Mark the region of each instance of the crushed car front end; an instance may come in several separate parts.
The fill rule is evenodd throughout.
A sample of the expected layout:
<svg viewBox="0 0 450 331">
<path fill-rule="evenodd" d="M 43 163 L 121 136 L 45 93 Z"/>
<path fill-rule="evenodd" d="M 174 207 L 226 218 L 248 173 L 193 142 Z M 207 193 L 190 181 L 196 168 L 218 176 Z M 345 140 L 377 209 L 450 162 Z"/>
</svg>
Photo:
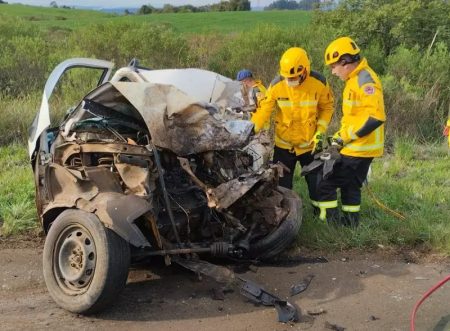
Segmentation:
<svg viewBox="0 0 450 331">
<path fill-rule="evenodd" d="M 57 128 L 42 126 L 30 138 L 30 152 L 36 180 L 36 201 L 42 226 L 48 234 L 44 256 L 44 272 L 50 292 L 60 305 L 71 311 L 92 312 L 102 308 L 111 296 L 100 289 L 86 302 L 75 305 L 68 298 L 88 293 L 96 282 L 101 255 L 109 252 L 92 249 L 92 242 L 100 248 L 97 237 L 105 237 L 108 245 L 118 246 L 124 261 L 114 272 L 124 287 L 123 274 L 133 256 L 163 255 L 169 260 L 171 255 L 202 253 L 242 259 L 262 259 L 276 256 L 295 239 L 301 223 L 301 201 L 294 192 L 278 186 L 278 178 L 282 173 L 282 166 L 269 163 L 272 147 L 271 140 L 267 133 L 253 134 L 252 125 L 240 108 L 240 84 L 212 72 L 197 69 L 149 70 L 133 67 L 119 69 L 110 81 L 104 82 L 84 97 Z M 37 117 L 46 118 L 41 109 Z M 99 224 L 105 228 L 96 231 Z"/>
</svg>

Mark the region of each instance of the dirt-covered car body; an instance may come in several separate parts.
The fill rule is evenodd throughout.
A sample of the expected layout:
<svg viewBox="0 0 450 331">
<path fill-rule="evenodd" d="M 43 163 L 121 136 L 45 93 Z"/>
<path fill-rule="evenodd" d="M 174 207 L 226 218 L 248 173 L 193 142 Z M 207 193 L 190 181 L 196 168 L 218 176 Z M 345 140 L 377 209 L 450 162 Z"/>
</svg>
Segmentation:
<svg viewBox="0 0 450 331">
<path fill-rule="evenodd" d="M 280 253 L 295 237 L 299 229 L 301 217 L 300 199 L 294 192 L 278 187 L 281 166 L 269 164 L 271 141 L 266 134 L 253 135 L 251 122 L 243 118 L 240 84 L 213 72 L 197 69 L 150 70 L 132 66 L 121 68 L 109 79 L 113 65 L 106 61 L 87 59 L 70 59 L 57 66 L 47 81 L 40 110 L 30 130 L 29 150 L 35 176 L 37 209 L 42 226 L 47 235 L 44 251 L 44 274 L 50 293 L 61 306 L 74 312 L 92 312 L 104 307 L 125 283 L 129 263 L 134 254 L 169 256 L 175 254 L 206 253 L 237 258 L 268 258 Z M 100 69 L 99 86 L 83 97 L 57 127 L 50 128 L 48 99 L 60 76 L 69 68 L 80 67 Z"/>
</svg>

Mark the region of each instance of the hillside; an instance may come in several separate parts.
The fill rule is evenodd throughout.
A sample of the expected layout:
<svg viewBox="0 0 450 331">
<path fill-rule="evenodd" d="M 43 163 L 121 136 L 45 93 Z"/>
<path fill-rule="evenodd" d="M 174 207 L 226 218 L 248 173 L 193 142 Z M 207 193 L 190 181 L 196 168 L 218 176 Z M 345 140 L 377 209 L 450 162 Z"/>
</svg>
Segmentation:
<svg viewBox="0 0 450 331">
<path fill-rule="evenodd" d="M 183 33 L 198 33 L 217 32 L 224 33 L 244 31 L 252 28 L 256 25 L 263 23 L 269 23 L 283 27 L 304 26 L 310 23 L 311 13 L 306 11 L 232 12 L 186 13 L 140 15 L 132 15 L 128 16 L 106 13 L 101 11 L 28 6 L 26 5 L 4 5 L 0 7 L 0 15 L 19 18 L 43 28 L 65 28 L 74 29 L 95 23 L 117 22 L 126 23 L 153 23 L 166 24 L 172 26 L 174 30 Z"/>
</svg>

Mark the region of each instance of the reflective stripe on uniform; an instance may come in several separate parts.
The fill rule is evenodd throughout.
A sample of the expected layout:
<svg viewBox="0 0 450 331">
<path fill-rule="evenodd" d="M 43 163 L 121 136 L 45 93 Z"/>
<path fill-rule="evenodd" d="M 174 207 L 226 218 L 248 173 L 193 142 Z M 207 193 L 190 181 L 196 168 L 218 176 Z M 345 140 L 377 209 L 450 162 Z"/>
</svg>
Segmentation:
<svg viewBox="0 0 450 331">
<path fill-rule="evenodd" d="M 299 104 L 301 106 L 317 106 L 318 102 L 317 100 L 307 100 L 305 101 L 300 101 Z"/>
<path fill-rule="evenodd" d="M 312 144 L 309 142 L 305 143 L 296 145 L 293 145 L 293 144 L 282 139 L 276 135 L 275 136 L 275 142 L 277 142 L 291 147 L 304 148 L 308 147 Z"/>
<path fill-rule="evenodd" d="M 361 102 L 359 101 L 343 100 L 343 104 L 349 106 L 357 106 L 361 105 Z"/>
<path fill-rule="evenodd" d="M 314 200 L 310 200 L 312 205 L 315 207 L 319 207 L 319 202 Z"/>
<path fill-rule="evenodd" d="M 359 212 L 360 210 L 360 205 L 342 205 L 342 211 L 347 212 Z"/>
<path fill-rule="evenodd" d="M 318 102 L 317 100 L 308 100 L 296 102 L 293 102 L 289 100 L 277 100 L 277 103 L 279 107 L 289 107 L 298 106 L 302 107 L 309 106 L 317 106 Z"/>
<path fill-rule="evenodd" d="M 353 131 L 353 126 L 349 126 L 348 131 L 347 129 L 348 136 L 353 140 L 357 140 L 355 139 L 359 138 Z"/>
<path fill-rule="evenodd" d="M 338 205 L 338 201 L 336 200 L 332 200 L 334 201 L 324 201 L 318 202 L 318 206 L 320 209 L 320 213 L 319 218 L 322 220 L 326 220 L 326 210 L 332 208 L 336 208 Z"/>
<path fill-rule="evenodd" d="M 345 148 L 356 151 L 370 151 L 379 149 L 383 148 L 384 144 L 382 140 L 382 135 L 381 130 L 382 126 L 381 126 L 374 130 L 375 136 L 375 143 L 373 144 L 359 145 L 355 145 L 352 143 L 345 145 Z"/>
<path fill-rule="evenodd" d="M 292 106 L 292 102 L 288 100 L 277 100 L 277 103 L 279 107 L 288 107 Z"/>
<path fill-rule="evenodd" d="M 371 151 L 375 150 L 380 149 L 383 147 L 383 144 L 375 144 L 360 146 L 356 146 L 350 143 L 350 144 L 345 145 L 345 148 L 347 148 L 354 151 Z"/>
<path fill-rule="evenodd" d="M 336 208 L 338 203 L 337 200 L 332 200 L 334 201 L 322 201 L 318 202 L 318 206 L 322 208 L 322 207 L 325 208 Z"/>
</svg>

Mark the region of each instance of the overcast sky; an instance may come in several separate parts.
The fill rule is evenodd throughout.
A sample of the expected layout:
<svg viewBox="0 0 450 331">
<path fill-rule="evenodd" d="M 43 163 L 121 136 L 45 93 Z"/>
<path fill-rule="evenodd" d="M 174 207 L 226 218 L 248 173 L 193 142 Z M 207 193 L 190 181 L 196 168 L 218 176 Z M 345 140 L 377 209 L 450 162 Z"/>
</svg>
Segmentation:
<svg viewBox="0 0 450 331">
<path fill-rule="evenodd" d="M 210 4 L 220 2 L 220 0 L 146 0 L 126 0 L 128 1 L 120 0 L 56 0 L 56 2 L 59 6 L 63 5 L 72 6 L 90 6 L 110 8 L 115 7 L 140 7 L 145 4 L 149 4 L 155 6 L 161 6 L 167 3 L 177 6 L 187 4 L 191 4 L 195 6 Z M 52 0 L 5 0 L 9 3 L 19 3 L 40 6 L 48 6 Z M 275 0 L 251 0 L 251 7 L 266 6 Z"/>
</svg>

